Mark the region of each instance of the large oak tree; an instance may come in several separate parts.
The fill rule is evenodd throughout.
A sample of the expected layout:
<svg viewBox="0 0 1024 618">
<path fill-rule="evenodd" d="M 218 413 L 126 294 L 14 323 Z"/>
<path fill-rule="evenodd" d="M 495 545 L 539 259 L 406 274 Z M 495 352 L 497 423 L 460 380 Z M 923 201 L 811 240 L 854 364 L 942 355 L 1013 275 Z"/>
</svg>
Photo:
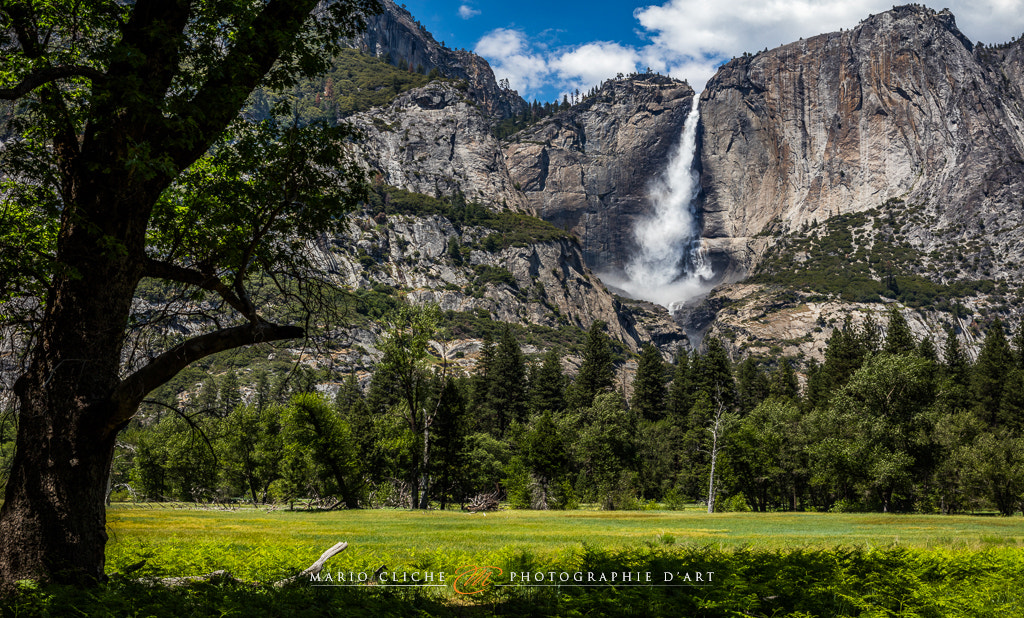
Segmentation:
<svg viewBox="0 0 1024 618">
<path fill-rule="evenodd" d="M 324 68 L 342 37 L 354 35 L 366 15 L 380 9 L 375 0 L 216 0 L 7 0 L 0 4 L 0 157 L 0 311 L 5 349 L 25 351 L 8 395 L 18 420 L 16 450 L 0 516 L 0 586 L 9 590 L 15 581 L 28 578 L 75 583 L 104 578 L 104 492 L 116 435 L 134 415 L 145 396 L 198 358 L 239 346 L 304 336 L 303 322 L 270 317 L 252 286 L 261 283 L 291 294 L 298 288 L 287 272 L 315 269 L 303 250 L 302 238 L 337 224 L 341 211 L 359 195 L 360 177 L 346 152 L 344 131 L 238 121 L 247 98 L 256 86 L 281 89 Z M 184 334 L 174 338 L 168 314 L 186 311 Z M 148 305 L 137 298 L 140 285 L 160 291 Z"/>
</svg>

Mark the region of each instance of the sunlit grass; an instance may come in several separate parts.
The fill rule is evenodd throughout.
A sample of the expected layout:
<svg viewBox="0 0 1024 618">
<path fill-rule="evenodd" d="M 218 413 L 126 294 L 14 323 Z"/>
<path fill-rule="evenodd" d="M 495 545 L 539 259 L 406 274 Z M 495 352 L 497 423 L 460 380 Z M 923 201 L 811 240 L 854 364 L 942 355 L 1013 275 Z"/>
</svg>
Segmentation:
<svg viewBox="0 0 1024 618">
<path fill-rule="evenodd" d="M 325 549 L 339 541 L 348 541 L 350 548 L 331 561 L 332 568 L 373 570 L 379 567 L 455 567 L 468 560 L 495 559 L 525 553 L 540 561 L 558 561 L 587 546 L 617 552 L 638 548 L 710 546 L 727 550 L 749 549 L 764 550 L 824 549 L 840 546 L 862 548 L 905 548 L 967 550 L 1024 547 L 1024 519 L 966 516 L 799 513 L 738 513 L 708 514 L 698 511 L 575 511 L 553 512 L 507 510 L 482 514 L 446 511 L 371 510 L 325 512 L 241 510 L 233 511 L 203 510 L 162 507 L 115 506 L 108 512 L 108 570 L 115 571 L 145 558 L 148 572 L 171 575 L 188 575 L 226 568 L 242 578 L 270 580 L 307 567 Z"/>
<path fill-rule="evenodd" d="M 1024 615 L 1024 518 L 792 513 L 708 515 L 696 509 L 682 512 L 506 511 L 477 516 L 459 512 L 347 511 L 329 513 L 195 510 L 119 505 L 109 511 L 108 582 L 95 588 L 27 585 L 6 607 L 0 601 L 0 616 L 140 616 L 176 618 L 180 616 L 368 616 L 635 616 L 654 617 L 817 616 L 1016 617 Z M 269 583 L 298 572 L 340 539 L 352 545 L 328 563 L 329 572 L 421 571 L 452 574 L 468 564 L 494 566 L 503 572 L 477 596 L 460 595 L 452 586 L 429 587 L 385 586 L 380 582 L 343 586 L 300 585 L 277 587 Z M 618 585 L 533 587 L 514 582 L 510 574 L 549 571 L 581 573 L 714 573 L 713 584 L 698 586 Z M 183 587 L 155 586 L 152 577 L 205 574 L 224 568 L 243 581 L 200 582 Z M 144 558 L 148 564 L 125 578 L 117 573 Z"/>
</svg>

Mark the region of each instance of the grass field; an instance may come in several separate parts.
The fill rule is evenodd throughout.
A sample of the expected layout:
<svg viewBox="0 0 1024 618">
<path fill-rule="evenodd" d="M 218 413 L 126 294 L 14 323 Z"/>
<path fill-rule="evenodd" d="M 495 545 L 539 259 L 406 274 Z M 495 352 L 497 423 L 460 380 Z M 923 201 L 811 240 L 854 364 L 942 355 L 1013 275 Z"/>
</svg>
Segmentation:
<svg viewBox="0 0 1024 618">
<path fill-rule="evenodd" d="M 291 569 L 301 569 L 313 562 L 322 551 L 339 541 L 347 541 L 351 547 L 330 564 L 343 568 L 401 564 L 412 566 L 426 562 L 465 561 L 511 553 L 525 553 L 543 562 L 587 546 L 615 552 L 640 547 L 711 546 L 722 549 L 746 548 L 764 550 L 820 549 L 837 547 L 978 550 L 995 547 L 1024 548 L 1024 518 L 964 516 L 809 513 L 728 513 L 708 514 L 695 509 L 686 511 L 543 511 L 509 510 L 473 515 L 462 512 L 383 510 L 341 511 L 317 513 L 243 509 L 236 511 L 201 510 L 167 507 L 145 508 L 115 505 L 108 513 L 110 571 L 147 558 L 150 568 L 172 575 L 189 575 L 226 567 L 242 578 L 266 580 Z M 228 547 L 231 565 L 209 563 L 200 547 Z M 215 552 L 223 560 L 224 551 Z"/>
<path fill-rule="evenodd" d="M 92 589 L 28 585 L 13 603 L 0 607 L 1 616 L 260 616 L 535 616 L 882 617 L 1018 617 L 1024 614 L 1024 518 L 964 517 L 862 514 L 673 512 L 507 511 L 477 515 L 455 512 L 422 512 L 375 510 L 320 513 L 254 510 L 225 511 L 119 505 L 109 510 L 108 583 Z M 351 546 L 328 563 L 325 573 L 372 573 L 384 565 L 391 572 L 446 573 L 445 586 L 430 588 L 373 584 L 318 586 L 307 581 L 279 589 L 267 583 L 292 575 L 312 563 L 324 549 L 343 539 Z M 655 584 L 521 585 L 510 574 L 548 572 L 580 574 L 652 573 Z M 493 578 L 474 595 L 460 595 L 449 582 L 469 564 L 496 567 Z M 174 588 L 154 584 L 152 578 L 205 574 L 223 568 L 245 582 L 226 579 Z M 683 584 L 683 573 L 714 573 L 698 585 Z M 142 559 L 147 565 L 124 578 L 116 573 Z M 669 585 L 663 574 L 670 572 L 680 577 Z"/>
</svg>

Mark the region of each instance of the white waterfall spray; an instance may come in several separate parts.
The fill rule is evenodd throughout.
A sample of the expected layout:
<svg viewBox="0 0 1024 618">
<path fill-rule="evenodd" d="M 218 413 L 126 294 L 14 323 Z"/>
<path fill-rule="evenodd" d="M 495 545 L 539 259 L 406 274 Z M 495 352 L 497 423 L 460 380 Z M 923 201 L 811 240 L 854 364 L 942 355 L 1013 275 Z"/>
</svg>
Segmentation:
<svg viewBox="0 0 1024 618">
<path fill-rule="evenodd" d="M 625 267 L 626 281 L 611 279 L 610 284 L 621 288 L 632 296 L 661 304 L 671 309 L 706 290 L 712 274 L 711 267 L 705 260 L 697 222 L 696 201 L 699 191 L 699 176 L 694 166 L 698 120 L 698 98 L 695 94 L 691 109 L 685 121 L 681 140 L 671 157 L 663 177 L 654 183 L 650 195 L 655 209 L 648 217 L 637 222 L 633 231 L 638 250 Z"/>
</svg>

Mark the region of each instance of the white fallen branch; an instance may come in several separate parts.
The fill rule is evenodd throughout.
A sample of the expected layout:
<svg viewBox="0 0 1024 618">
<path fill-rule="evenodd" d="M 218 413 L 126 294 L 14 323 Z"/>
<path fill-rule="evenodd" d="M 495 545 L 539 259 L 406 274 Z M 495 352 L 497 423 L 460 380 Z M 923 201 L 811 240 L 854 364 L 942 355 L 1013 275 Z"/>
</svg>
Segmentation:
<svg viewBox="0 0 1024 618">
<path fill-rule="evenodd" d="M 324 552 L 317 561 L 298 575 L 275 582 L 273 587 L 278 588 L 300 581 L 304 578 L 308 581 L 309 577 L 319 574 L 326 562 L 335 555 L 345 550 L 348 546 L 347 542 L 339 542 Z"/>
<path fill-rule="evenodd" d="M 154 580 L 148 580 L 149 582 L 171 588 L 186 586 L 196 583 L 203 582 L 218 582 L 229 581 L 237 583 L 245 583 L 231 575 L 227 570 L 219 570 L 203 575 L 165 578 L 161 578 Z"/>
</svg>

